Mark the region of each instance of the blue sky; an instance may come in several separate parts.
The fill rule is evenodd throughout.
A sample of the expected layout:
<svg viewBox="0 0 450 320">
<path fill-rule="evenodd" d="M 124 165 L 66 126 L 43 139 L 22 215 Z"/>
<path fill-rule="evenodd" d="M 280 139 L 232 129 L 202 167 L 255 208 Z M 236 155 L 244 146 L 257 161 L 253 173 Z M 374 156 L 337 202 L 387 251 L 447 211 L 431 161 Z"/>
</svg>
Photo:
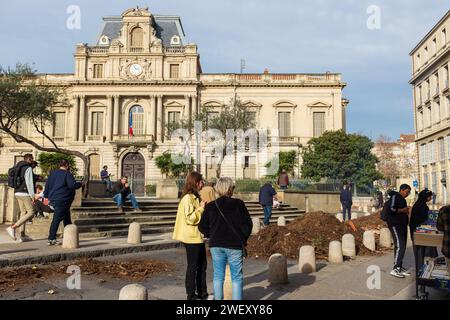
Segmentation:
<svg viewBox="0 0 450 320">
<path fill-rule="evenodd" d="M 411 75 L 410 51 L 450 8 L 448 0 L 294 0 L 154 0 L 150 1 L 134 0 L 18 0 L 14 1 L 0 1 L 0 44 L 0 66 L 14 65 L 17 61 L 33 63 L 39 72 L 56 73 L 73 73 L 73 54 L 76 42 L 94 42 L 101 28 L 101 16 L 119 15 L 126 9 L 137 5 L 146 6 L 155 14 L 180 15 L 188 40 L 198 44 L 204 72 L 239 72 L 240 60 L 244 57 L 247 67 L 246 72 L 262 72 L 266 67 L 272 72 L 320 73 L 328 71 L 342 73 L 347 85 L 344 94 L 350 101 L 347 118 L 348 131 L 362 133 L 374 139 L 382 134 L 397 139 L 400 133 L 414 133 L 412 98 L 412 91 L 408 83 Z M 69 16 L 66 12 L 68 5 L 78 5 L 81 10 L 81 30 L 69 30 L 66 26 L 66 21 Z M 381 8 L 381 30 L 368 30 L 366 23 L 369 16 L 366 11 L 371 4 Z"/>
</svg>

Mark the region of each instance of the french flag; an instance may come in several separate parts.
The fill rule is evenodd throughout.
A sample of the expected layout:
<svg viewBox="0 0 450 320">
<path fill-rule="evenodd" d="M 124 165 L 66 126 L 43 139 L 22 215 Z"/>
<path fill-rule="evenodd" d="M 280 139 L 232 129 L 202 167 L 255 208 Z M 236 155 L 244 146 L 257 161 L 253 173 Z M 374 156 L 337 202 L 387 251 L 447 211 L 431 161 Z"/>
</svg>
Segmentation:
<svg viewBox="0 0 450 320">
<path fill-rule="evenodd" d="M 130 110 L 129 119 L 129 136 L 133 136 L 133 115 L 131 111 Z"/>
</svg>

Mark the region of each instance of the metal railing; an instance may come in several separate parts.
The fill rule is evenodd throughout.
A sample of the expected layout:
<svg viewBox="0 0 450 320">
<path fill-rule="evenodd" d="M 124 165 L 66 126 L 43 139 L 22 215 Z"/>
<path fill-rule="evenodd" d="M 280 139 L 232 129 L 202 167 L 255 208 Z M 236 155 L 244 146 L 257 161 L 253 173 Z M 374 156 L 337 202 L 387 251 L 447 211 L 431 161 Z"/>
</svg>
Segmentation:
<svg viewBox="0 0 450 320">
<path fill-rule="evenodd" d="M 164 53 L 171 53 L 180 54 L 184 54 L 186 50 L 185 47 L 179 46 L 168 46 L 170 47 L 165 47 L 164 51 L 166 52 Z"/>
</svg>

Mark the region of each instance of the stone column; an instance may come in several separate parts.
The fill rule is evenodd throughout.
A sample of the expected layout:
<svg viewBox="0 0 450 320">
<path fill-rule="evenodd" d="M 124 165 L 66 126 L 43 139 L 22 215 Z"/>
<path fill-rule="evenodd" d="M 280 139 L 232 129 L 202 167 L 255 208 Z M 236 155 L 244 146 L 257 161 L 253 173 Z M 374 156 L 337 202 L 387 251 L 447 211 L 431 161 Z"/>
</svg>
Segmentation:
<svg viewBox="0 0 450 320">
<path fill-rule="evenodd" d="M 85 96 L 80 96 L 80 101 L 79 120 L 79 124 L 78 141 L 83 142 L 84 142 L 85 135 L 85 131 L 86 105 L 86 100 Z"/>
<path fill-rule="evenodd" d="M 149 96 L 150 105 L 150 109 L 148 113 L 147 114 L 147 133 L 153 136 L 154 139 L 156 139 L 155 135 L 156 133 L 155 121 L 156 111 L 156 100 L 155 102 L 156 97 L 152 96 Z"/>
<path fill-rule="evenodd" d="M 191 117 L 192 114 L 191 109 L 191 96 L 186 95 L 185 98 L 185 106 L 183 110 L 182 117 L 183 119 L 187 117 Z"/>
<path fill-rule="evenodd" d="M 72 141 L 78 141 L 78 137 L 79 117 L 79 109 L 80 107 L 79 96 L 74 96 L 74 108 L 72 112 L 72 137 Z"/>
<path fill-rule="evenodd" d="M 195 94 L 192 98 L 192 114 L 195 120 L 197 117 L 198 112 L 199 114 L 198 101 L 198 96 L 196 95 Z"/>
<path fill-rule="evenodd" d="M 120 96 L 114 96 L 114 110 L 113 129 L 113 134 L 114 136 L 119 135 L 119 128 L 120 124 L 119 120 L 120 114 Z"/>
<path fill-rule="evenodd" d="M 164 126 L 163 123 L 164 119 L 163 110 L 163 96 L 158 96 L 157 99 L 157 141 L 159 142 L 163 142 L 164 137 L 163 130 Z"/>
<path fill-rule="evenodd" d="M 113 122 L 112 124 L 113 118 L 113 106 L 114 100 L 113 96 L 108 96 L 108 101 L 106 115 L 106 141 L 112 141 L 112 130 Z"/>
</svg>

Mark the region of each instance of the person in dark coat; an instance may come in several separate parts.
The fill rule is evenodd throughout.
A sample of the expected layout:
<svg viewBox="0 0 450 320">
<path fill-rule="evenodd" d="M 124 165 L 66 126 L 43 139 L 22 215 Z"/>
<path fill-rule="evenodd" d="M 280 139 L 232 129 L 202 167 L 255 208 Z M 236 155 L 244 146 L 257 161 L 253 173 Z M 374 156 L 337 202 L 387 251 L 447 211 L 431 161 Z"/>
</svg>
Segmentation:
<svg viewBox="0 0 450 320">
<path fill-rule="evenodd" d="M 428 190 L 424 190 L 419 193 L 417 202 L 413 206 L 411 211 L 411 215 L 409 224 L 410 230 L 410 234 L 413 245 L 413 250 L 415 258 L 416 268 L 416 272 L 419 271 L 424 262 L 425 257 L 429 257 L 434 258 L 438 256 L 437 247 L 431 247 L 415 245 L 414 239 L 414 235 L 416 228 L 425 223 L 428 219 L 429 208 L 427 202 L 432 201 L 432 191 Z M 420 291 L 424 292 L 425 288 L 422 286 Z"/>
<path fill-rule="evenodd" d="M 351 208 L 353 203 L 352 200 L 352 196 L 349 185 L 344 185 L 344 187 L 340 195 L 340 201 L 342 206 L 343 212 L 343 219 L 345 222 L 346 218 L 346 212 L 348 215 L 348 220 L 351 220 Z"/>
<path fill-rule="evenodd" d="M 113 191 L 114 196 L 113 200 L 117 205 L 119 213 L 124 213 L 123 204 L 129 199 L 134 209 L 134 212 L 140 213 L 143 211 L 139 207 L 139 205 L 137 201 L 134 193 L 132 193 L 130 186 L 128 182 L 128 176 L 123 176 L 115 185 Z"/>
<path fill-rule="evenodd" d="M 264 214 L 264 226 L 268 226 L 270 223 L 270 218 L 271 218 L 274 199 L 277 193 L 273 187 L 271 182 L 267 182 L 260 188 L 259 195 L 259 202 L 263 208 Z"/>
</svg>

